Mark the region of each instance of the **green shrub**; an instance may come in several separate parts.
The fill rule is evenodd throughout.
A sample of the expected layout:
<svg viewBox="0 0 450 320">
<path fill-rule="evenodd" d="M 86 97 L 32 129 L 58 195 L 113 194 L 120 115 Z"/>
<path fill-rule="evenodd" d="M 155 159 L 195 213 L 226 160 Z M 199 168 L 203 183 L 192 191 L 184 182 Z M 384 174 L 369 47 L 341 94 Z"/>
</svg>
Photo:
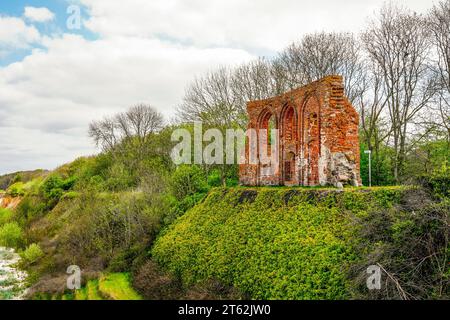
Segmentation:
<svg viewBox="0 0 450 320">
<path fill-rule="evenodd" d="M 32 244 L 24 250 L 20 255 L 24 263 L 28 264 L 32 264 L 38 261 L 44 254 L 42 250 L 39 245 L 35 244 Z"/>
<path fill-rule="evenodd" d="M 444 162 L 439 169 L 436 169 L 431 176 L 425 178 L 428 185 L 435 195 L 442 198 L 445 197 L 450 197 L 450 167 L 447 162 Z"/>
<path fill-rule="evenodd" d="M 140 300 L 142 299 L 138 293 L 132 288 L 131 282 L 131 278 L 130 274 L 126 273 L 113 273 L 111 274 L 107 274 L 100 278 L 99 283 L 99 290 L 102 295 L 112 300 Z"/>
<path fill-rule="evenodd" d="M 216 170 L 209 174 L 208 179 L 208 185 L 211 187 L 221 187 L 222 185 L 222 181 L 220 173 Z"/>
<path fill-rule="evenodd" d="M 368 208 L 377 208 L 390 207 L 391 202 L 386 199 L 389 195 L 394 199 L 403 192 L 403 188 L 393 188 L 385 193 L 380 190 L 367 192 L 356 189 L 343 192 L 324 190 L 269 188 L 246 189 L 240 188 L 222 188 L 211 191 L 205 199 L 178 219 L 158 238 L 152 250 L 152 258 L 168 271 L 180 277 L 186 286 L 213 279 L 234 287 L 254 299 L 343 299 L 351 297 L 346 270 L 358 257 L 355 249 L 359 244 L 357 235 L 360 225 L 354 223 L 356 217 L 365 215 Z"/>
<path fill-rule="evenodd" d="M 170 184 L 172 193 L 179 201 L 186 197 L 193 195 L 197 193 L 202 193 L 206 192 L 208 188 L 206 179 L 204 173 L 200 167 L 194 165 L 190 166 L 186 165 L 181 165 L 183 166 L 179 166 L 173 174 L 171 178 Z"/>
<path fill-rule="evenodd" d="M 65 193 L 64 194 L 61 198 L 62 199 L 66 199 L 64 200 L 71 199 L 77 199 L 75 198 L 79 197 L 79 192 L 74 191 L 70 191 Z"/>
<path fill-rule="evenodd" d="M 105 186 L 108 190 L 118 192 L 116 191 L 121 191 L 129 189 L 137 184 L 136 183 L 135 179 L 128 168 L 124 165 L 120 163 L 115 163 L 109 170 L 108 174 L 108 178 L 105 183 Z"/>
<path fill-rule="evenodd" d="M 157 202 L 148 203 L 144 195 L 139 193 L 112 193 L 93 194 L 85 192 L 79 195 L 76 199 L 59 203 L 52 213 L 52 219 L 47 220 L 57 229 L 55 232 L 61 235 L 59 241 L 60 245 L 58 249 L 60 254 L 65 257 L 77 256 L 83 262 L 87 262 L 92 259 L 101 260 L 103 265 L 114 271 L 123 271 L 128 269 L 137 258 L 146 253 L 146 249 L 153 241 L 160 229 L 165 210 L 160 210 Z M 57 213 L 58 209 L 65 213 L 61 216 Z M 72 202 L 76 203 L 75 207 Z"/>
<path fill-rule="evenodd" d="M 42 190 L 43 194 L 47 199 L 52 200 L 59 200 L 63 193 L 63 179 L 58 175 L 54 174 L 47 178 L 44 182 L 42 186 Z"/>
<path fill-rule="evenodd" d="M 24 187 L 24 183 L 22 182 L 17 182 L 13 184 L 7 189 L 7 192 L 10 196 L 15 197 L 23 196 L 25 194 Z"/>
<path fill-rule="evenodd" d="M 0 209 L 0 226 L 1 226 L 10 221 L 13 217 L 13 212 L 7 209 L 1 208 Z"/>
<path fill-rule="evenodd" d="M 15 222 L 10 222 L 12 223 L 7 223 L 1 227 L 0 228 L 0 246 L 16 248 L 20 246 L 22 244 L 23 240 L 23 234 L 22 230 L 19 225 Z"/>
<path fill-rule="evenodd" d="M 450 293 L 449 281 L 450 267 L 448 263 L 449 251 L 449 231 L 448 226 L 450 207 L 450 203 L 448 199 L 438 202 L 433 202 L 428 193 L 420 189 L 413 189 L 405 193 L 394 207 L 387 209 L 372 208 L 367 216 L 359 222 L 361 232 L 355 235 L 361 243 L 357 250 L 361 259 L 352 266 L 349 278 L 353 280 L 352 292 L 353 298 L 362 300 L 373 299 L 386 300 L 412 298 L 419 300 L 428 300 L 433 299 L 448 300 Z M 367 290 L 366 282 L 367 278 L 363 273 L 369 265 L 379 265 L 384 267 L 382 290 Z"/>
<path fill-rule="evenodd" d="M 46 205 L 41 198 L 33 196 L 27 195 L 22 200 L 19 204 L 15 211 L 15 220 L 19 222 L 21 226 L 25 224 L 46 212 Z"/>
</svg>

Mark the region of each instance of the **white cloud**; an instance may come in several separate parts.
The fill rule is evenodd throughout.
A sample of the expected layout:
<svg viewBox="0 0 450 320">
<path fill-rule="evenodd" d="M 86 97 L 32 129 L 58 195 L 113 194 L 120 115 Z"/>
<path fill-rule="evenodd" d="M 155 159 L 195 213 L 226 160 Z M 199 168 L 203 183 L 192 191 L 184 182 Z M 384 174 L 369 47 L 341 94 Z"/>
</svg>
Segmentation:
<svg viewBox="0 0 450 320">
<path fill-rule="evenodd" d="M 54 13 L 49 10 L 48 8 L 42 7 L 36 8 L 38 7 L 31 7 L 27 6 L 24 10 L 24 17 L 31 21 L 38 22 L 45 22 L 53 20 L 55 17 Z"/>
<path fill-rule="evenodd" d="M 92 41 L 88 41 L 77 35 L 65 35 L 60 38 L 47 38 L 41 42 L 47 50 L 36 50 L 24 60 L 0 69 L 0 87 L 2 91 L 0 98 L 0 151 L 9 154 L 14 153 L 14 158 L 19 159 L 33 158 L 34 164 L 29 168 L 40 167 L 51 168 L 80 156 L 95 152 L 93 146 L 87 138 L 88 123 L 105 115 L 121 111 L 134 104 L 142 102 L 152 104 L 169 118 L 181 100 L 186 84 L 195 77 L 219 65 L 229 65 L 243 62 L 254 58 L 245 51 L 225 48 L 212 48 L 206 49 L 171 44 L 160 40 L 128 37 L 117 37 Z M 19 164 L 13 163 L 4 155 L 0 160 L 0 173 Z"/>
<path fill-rule="evenodd" d="M 41 38 L 39 31 L 33 26 L 27 25 L 22 19 L 14 17 L 0 16 L 0 50 L 6 55 L 6 49 L 21 49 L 28 48 L 31 44 L 39 42 Z"/>
<path fill-rule="evenodd" d="M 291 42 L 300 38 L 302 34 L 317 31 L 358 31 L 363 27 L 366 19 L 377 8 L 381 7 L 385 0 L 348 0 L 344 1 L 326 0 L 316 1 L 274 0 L 171 0 L 158 1 L 138 0 L 128 0 L 125 7 L 121 1 L 101 0 L 81 0 L 89 9 L 91 16 L 85 25 L 91 30 L 99 33 L 104 37 L 121 35 L 125 36 L 164 37 L 193 44 L 197 46 L 230 46 L 265 51 L 278 51 Z M 398 0 L 397 2 L 406 4 L 414 9 L 423 10 L 431 5 L 421 0 Z"/>
</svg>

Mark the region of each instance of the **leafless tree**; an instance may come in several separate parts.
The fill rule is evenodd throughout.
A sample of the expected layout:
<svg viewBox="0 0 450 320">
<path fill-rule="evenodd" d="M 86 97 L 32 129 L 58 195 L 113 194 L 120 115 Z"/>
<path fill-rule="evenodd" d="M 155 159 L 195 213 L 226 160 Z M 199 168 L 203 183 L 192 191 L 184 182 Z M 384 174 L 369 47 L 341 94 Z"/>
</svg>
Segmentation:
<svg viewBox="0 0 450 320">
<path fill-rule="evenodd" d="M 233 69 L 224 67 L 209 73 L 191 83 L 187 89 L 182 103 L 178 110 L 178 118 L 185 123 L 200 120 L 207 124 L 218 126 L 230 126 L 230 124 L 237 124 L 243 128 L 246 126 L 246 101 L 264 99 L 304 85 L 310 82 L 331 74 L 340 74 L 344 76 L 347 94 L 352 101 L 361 94 L 362 90 L 361 86 L 364 73 L 359 44 L 353 35 L 347 33 L 339 34 L 318 33 L 306 36 L 299 44 L 294 43 L 276 58 L 271 61 L 261 58 Z"/>
<path fill-rule="evenodd" d="M 422 109 L 426 107 L 434 95 L 434 83 L 432 79 L 428 62 L 429 48 L 427 44 L 427 34 L 423 17 L 388 3 L 380 12 L 377 18 L 362 36 L 365 47 L 370 59 L 380 68 L 386 92 L 389 97 L 387 103 L 392 130 L 393 145 L 395 152 L 393 163 L 394 177 L 398 183 L 407 152 L 407 144 L 408 130 L 414 119 Z"/>
<path fill-rule="evenodd" d="M 97 146 L 101 147 L 105 151 L 114 151 L 122 143 L 126 140 L 135 144 L 139 153 L 138 157 L 142 156 L 143 150 L 150 135 L 157 132 L 162 129 L 164 122 L 163 116 L 151 106 L 142 104 L 131 107 L 127 112 L 118 114 L 113 117 L 106 117 L 102 120 L 92 122 L 89 127 L 89 136 L 93 139 Z"/>
<path fill-rule="evenodd" d="M 427 25 L 431 35 L 431 42 L 436 51 L 436 60 L 434 64 L 435 68 L 434 68 L 438 81 L 439 90 L 436 105 L 436 114 L 439 121 L 434 123 L 443 128 L 447 134 L 447 141 L 449 140 L 450 134 L 450 0 L 446 0 L 434 5 L 428 16 Z"/>
<path fill-rule="evenodd" d="M 89 135 L 94 141 L 97 147 L 101 147 L 103 151 L 111 150 L 116 146 L 120 139 L 114 119 L 110 117 L 106 117 L 100 121 L 94 121 L 90 123 L 89 128 Z"/>
<path fill-rule="evenodd" d="M 236 102 L 231 87 L 231 70 L 225 66 L 216 71 L 210 72 L 203 77 L 197 79 L 187 87 L 181 106 L 178 108 L 177 113 L 179 120 L 183 122 L 202 121 L 208 125 L 216 125 L 224 126 L 238 119 L 239 115 L 245 111 Z"/>
<path fill-rule="evenodd" d="M 141 143 L 145 143 L 149 136 L 150 135 L 157 132 L 162 129 L 164 122 L 163 116 L 152 107 L 144 104 L 139 104 L 132 107 L 124 113 L 118 114 L 115 118 L 117 127 L 125 139 L 137 138 Z"/>
<path fill-rule="evenodd" d="M 360 85 L 361 91 L 354 101 L 359 110 L 361 120 L 360 125 L 362 134 L 362 138 L 368 149 L 372 151 L 374 156 L 374 164 L 373 177 L 375 183 L 379 183 L 378 179 L 381 175 L 381 170 L 380 151 L 382 145 L 390 135 L 391 129 L 386 114 L 387 104 L 389 97 L 383 84 L 382 74 L 379 67 L 375 64 L 368 62 L 366 65 L 366 73 Z"/>
<path fill-rule="evenodd" d="M 350 33 L 328 33 L 322 32 L 313 34 L 306 35 L 300 42 L 292 44 L 278 56 L 277 64 L 283 68 L 286 81 L 291 90 L 298 87 L 332 74 L 338 74 L 343 76 L 345 81 L 346 94 L 352 103 L 361 93 L 361 84 L 364 73 L 364 65 L 361 58 L 361 49 L 357 39 Z"/>
<path fill-rule="evenodd" d="M 273 68 L 272 64 L 265 59 L 261 58 L 238 67 L 233 72 L 231 78 L 232 91 L 236 102 L 239 106 L 239 110 L 242 110 L 243 114 L 240 118 L 244 120 L 242 124 L 246 125 L 246 114 L 245 110 L 246 104 L 249 101 L 266 99 L 270 97 L 282 93 L 279 89 L 280 86 L 278 82 L 279 78 L 276 77 L 272 69 Z"/>
<path fill-rule="evenodd" d="M 386 93 L 386 89 L 383 85 L 382 76 L 378 66 L 374 65 L 369 68 L 368 73 L 364 80 L 363 84 L 361 86 L 362 90 L 356 101 L 359 108 L 361 119 L 361 127 L 363 131 L 365 139 L 369 149 L 372 150 L 375 144 L 383 142 L 389 134 L 389 131 L 381 135 L 379 131 L 389 97 L 390 96 Z"/>
</svg>

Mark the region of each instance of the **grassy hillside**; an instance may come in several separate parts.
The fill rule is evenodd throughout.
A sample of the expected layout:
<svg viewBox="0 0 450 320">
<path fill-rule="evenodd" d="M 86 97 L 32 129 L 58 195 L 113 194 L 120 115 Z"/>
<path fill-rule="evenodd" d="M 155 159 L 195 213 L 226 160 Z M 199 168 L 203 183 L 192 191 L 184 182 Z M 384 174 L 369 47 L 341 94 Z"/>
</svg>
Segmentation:
<svg viewBox="0 0 450 320">
<path fill-rule="evenodd" d="M 344 192 L 323 189 L 279 188 L 221 188 L 213 190 L 204 201 L 181 217 L 160 236 L 152 250 L 153 258 L 168 270 L 181 277 L 183 283 L 189 285 L 212 278 L 236 287 L 255 299 L 338 299 L 353 298 L 367 291 L 357 277 L 365 272 L 367 266 L 379 262 L 394 266 L 390 255 L 394 253 L 391 246 L 399 252 L 405 248 L 420 249 L 407 235 L 416 232 L 420 224 L 415 219 L 423 220 L 422 214 L 428 214 L 427 203 L 417 203 L 424 195 L 420 189 L 403 187 L 384 187 L 367 189 L 349 189 Z M 448 219 L 448 203 L 435 208 L 435 212 L 441 212 Z M 430 235 L 425 232 L 433 233 L 433 229 L 428 225 L 421 231 L 424 238 Z M 407 249 L 403 254 L 404 263 L 414 258 Z M 441 230 L 435 223 L 435 229 L 449 233 L 447 229 Z M 412 204 L 418 212 L 411 211 Z M 448 251 L 448 241 L 444 246 Z"/>
</svg>

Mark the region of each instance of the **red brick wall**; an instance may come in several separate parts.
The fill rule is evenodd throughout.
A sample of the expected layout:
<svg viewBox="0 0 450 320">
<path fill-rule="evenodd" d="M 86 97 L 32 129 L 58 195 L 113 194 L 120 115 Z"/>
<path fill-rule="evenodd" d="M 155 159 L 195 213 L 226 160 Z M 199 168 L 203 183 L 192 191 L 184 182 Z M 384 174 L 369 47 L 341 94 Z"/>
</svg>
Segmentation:
<svg viewBox="0 0 450 320">
<path fill-rule="evenodd" d="M 343 80 L 341 76 L 329 76 L 322 79 L 282 95 L 266 100 L 248 102 L 247 107 L 249 120 L 248 129 L 267 130 L 266 119 L 270 113 L 274 117 L 279 134 L 279 150 L 276 156 L 278 160 L 273 173 L 269 175 L 265 174 L 264 166 L 260 164 L 249 164 L 249 145 L 246 149 L 246 163 L 240 166 L 240 182 L 244 185 L 304 185 L 308 186 L 349 184 L 360 185 L 358 124 L 359 115 L 344 95 Z M 267 148 L 267 144 L 261 143 L 258 147 Z"/>
</svg>

